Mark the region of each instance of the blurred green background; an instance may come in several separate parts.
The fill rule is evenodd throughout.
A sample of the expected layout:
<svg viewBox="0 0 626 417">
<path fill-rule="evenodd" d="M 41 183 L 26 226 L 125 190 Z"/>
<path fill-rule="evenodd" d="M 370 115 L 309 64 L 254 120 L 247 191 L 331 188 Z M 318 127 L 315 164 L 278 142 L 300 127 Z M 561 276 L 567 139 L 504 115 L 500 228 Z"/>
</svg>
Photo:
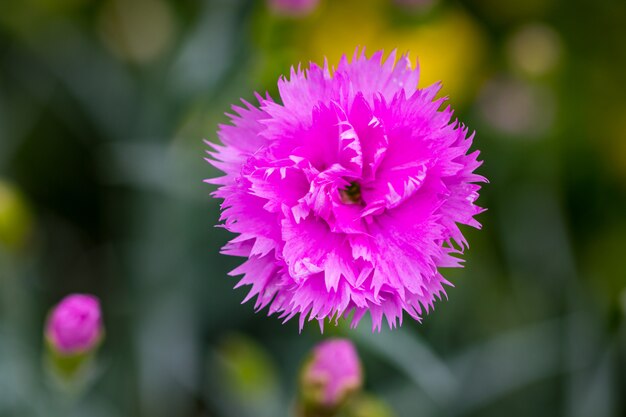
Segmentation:
<svg viewBox="0 0 626 417">
<path fill-rule="evenodd" d="M 293 404 L 298 367 L 312 346 L 327 335 L 343 335 L 355 341 L 364 361 L 367 391 L 386 402 L 397 416 L 543 416 L 604 417 L 626 415 L 626 2 L 619 0 L 516 0 L 416 1 L 414 6 L 399 6 L 391 0 L 325 0 L 311 15 L 298 19 L 275 16 L 261 0 L 0 0 L 0 416 L 136 416 L 287 417 Z M 240 303 L 247 289 L 232 290 L 237 279 L 225 275 L 241 261 L 217 253 L 230 236 L 218 227 L 218 203 L 202 180 L 218 173 L 203 161 L 203 137 L 215 142 L 217 124 L 228 121 L 223 113 L 241 97 L 252 100 L 254 91 L 276 92 L 276 79 L 293 64 L 351 56 L 356 46 L 405 52 L 420 60 L 423 86 L 441 79 L 458 117 L 478 132 L 474 142 L 485 162 L 478 172 L 490 178 L 478 202 L 489 210 L 479 216 L 483 231 L 464 229 L 470 244 L 465 269 L 445 271 L 454 286 L 421 325 L 407 320 L 401 329 L 372 335 L 366 319 L 358 329 L 328 328 L 323 337 L 314 325 L 299 334 L 296 321 L 283 324 Z M 48 309 L 69 292 L 91 292 L 101 297 L 108 336 L 99 354 L 98 374 L 80 398 L 69 398 L 51 383 L 42 365 L 42 329 Z"/>
</svg>

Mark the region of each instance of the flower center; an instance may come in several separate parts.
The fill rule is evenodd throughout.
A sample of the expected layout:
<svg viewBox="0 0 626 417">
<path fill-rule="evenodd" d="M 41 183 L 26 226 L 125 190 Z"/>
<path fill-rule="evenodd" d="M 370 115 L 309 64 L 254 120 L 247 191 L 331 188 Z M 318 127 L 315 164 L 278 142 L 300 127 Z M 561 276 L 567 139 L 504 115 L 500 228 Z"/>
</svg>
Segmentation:
<svg viewBox="0 0 626 417">
<path fill-rule="evenodd" d="M 363 204 L 360 185 L 356 181 L 352 181 L 346 188 L 340 190 L 341 199 L 344 204 Z"/>
</svg>

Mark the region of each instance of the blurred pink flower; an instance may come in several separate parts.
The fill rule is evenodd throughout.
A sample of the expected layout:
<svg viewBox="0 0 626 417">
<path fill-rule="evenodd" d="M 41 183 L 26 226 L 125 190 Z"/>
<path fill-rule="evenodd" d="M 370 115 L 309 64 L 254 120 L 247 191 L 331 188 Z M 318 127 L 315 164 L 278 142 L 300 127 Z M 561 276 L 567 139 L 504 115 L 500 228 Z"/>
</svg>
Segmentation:
<svg viewBox="0 0 626 417">
<path fill-rule="evenodd" d="M 60 303 L 55 306 L 49 315 L 45 331 L 48 341 L 57 352 L 63 355 L 71 355 L 86 352 L 96 347 L 103 335 L 103 330 L 99 300 L 95 296 L 84 294 L 73 294 L 64 298 Z"/>
<path fill-rule="evenodd" d="M 336 70 L 311 64 L 309 70 L 292 69 L 289 79 L 283 77 L 277 82 L 282 104 L 257 94 L 258 107 L 244 101 L 245 107 L 233 106 L 232 125 L 222 125 L 218 134 L 224 146 L 211 144 L 209 162 L 227 174 L 207 181 L 220 186 L 213 196 L 224 199 L 221 218 L 227 230 L 239 234 L 222 249 L 225 254 L 249 258 L 230 274 L 244 276 L 238 284 L 253 286 L 244 302 L 257 295 L 256 310 L 269 306 L 269 314 L 278 313 L 286 321 L 299 314 L 300 328 L 309 320 L 337 319 L 353 311 L 352 326 L 356 326 L 365 313 L 370 311 L 374 329 L 379 329 L 384 315 L 390 327 L 402 322 L 403 310 L 417 321 L 443 293 L 446 282 L 438 267 L 460 267 L 461 260 L 452 255 L 463 253 L 467 244 L 457 224 L 481 227 L 473 217 L 483 210 L 474 204 L 480 187 L 473 183 L 487 181 L 473 172 L 482 163 L 477 161 L 478 151 L 468 153 L 473 137 L 463 125 L 451 121 L 452 109 L 439 110 L 446 99 L 434 99 L 440 88 L 439 84 L 418 90 L 418 70 L 413 70 L 407 57 L 402 55 L 397 64 L 395 51 L 384 62 L 382 51 L 369 58 L 357 52 L 350 63 L 344 55 Z"/>
<path fill-rule="evenodd" d="M 267 0 L 269 8 L 276 14 L 296 17 L 300 17 L 309 14 L 315 10 L 319 4 L 319 0 Z"/>
<path fill-rule="evenodd" d="M 319 406 L 329 409 L 337 407 L 345 400 L 348 394 L 360 389 L 363 383 L 362 369 L 357 351 L 351 342 L 345 339 L 331 339 L 318 344 L 314 349 L 310 361 L 306 363 L 301 376 L 302 391 L 307 402 L 313 402 L 312 406 Z"/>
</svg>

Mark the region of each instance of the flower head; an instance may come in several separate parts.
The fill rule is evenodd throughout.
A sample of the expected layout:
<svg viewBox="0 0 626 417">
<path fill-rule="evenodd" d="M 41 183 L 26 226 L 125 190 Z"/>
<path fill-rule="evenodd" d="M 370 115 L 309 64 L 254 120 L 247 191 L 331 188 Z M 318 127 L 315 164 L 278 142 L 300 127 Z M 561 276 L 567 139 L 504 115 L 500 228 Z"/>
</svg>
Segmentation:
<svg viewBox="0 0 626 417">
<path fill-rule="evenodd" d="M 95 296 L 84 294 L 74 294 L 66 297 L 52 310 L 48 318 L 45 333 L 49 342 L 56 352 L 63 355 L 72 355 L 87 352 L 96 347 L 102 338 L 103 330 L 99 300 Z"/>
<path fill-rule="evenodd" d="M 362 369 L 357 351 L 352 343 L 345 339 L 331 339 L 321 343 L 314 348 L 310 360 L 305 364 L 301 377 L 301 389 L 308 406 L 332 409 L 342 404 L 349 394 L 359 389 L 363 383 Z"/>
<path fill-rule="evenodd" d="M 223 125 L 218 133 L 223 145 L 213 145 L 210 162 L 227 175 L 206 181 L 220 186 L 214 195 L 223 199 L 221 219 L 226 229 L 238 235 L 225 246 L 222 253 L 249 258 L 230 274 L 243 276 L 237 286 L 252 285 L 246 301 L 257 295 L 255 306 L 259 310 L 269 305 L 269 313 L 279 313 L 285 321 L 299 314 L 301 329 L 306 319 L 320 321 L 351 314 L 354 327 L 369 310 L 374 328 L 380 329 L 383 316 L 393 328 L 406 312 L 417 321 L 444 292 L 443 284 L 449 284 L 440 273 L 439 267 L 459 267 L 461 261 L 452 255 L 462 253 L 467 244 L 457 224 L 481 227 L 473 217 L 483 210 L 474 204 L 480 187 L 473 183 L 487 180 L 473 172 L 479 166 L 478 151 L 468 154 L 473 137 L 463 125 L 451 121 L 452 109 L 439 110 L 445 99 L 435 99 L 440 84 L 417 90 L 419 70 L 413 70 L 406 55 L 396 63 L 395 51 L 384 62 L 380 51 L 369 58 L 357 52 L 351 62 L 344 56 L 335 70 L 311 64 L 309 70 L 292 69 L 290 77 L 278 81 L 281 103 L 257 94 L 258 107 L 244 101 L 245 107 L 233 107 L 232 125 Z"/>
</svg>

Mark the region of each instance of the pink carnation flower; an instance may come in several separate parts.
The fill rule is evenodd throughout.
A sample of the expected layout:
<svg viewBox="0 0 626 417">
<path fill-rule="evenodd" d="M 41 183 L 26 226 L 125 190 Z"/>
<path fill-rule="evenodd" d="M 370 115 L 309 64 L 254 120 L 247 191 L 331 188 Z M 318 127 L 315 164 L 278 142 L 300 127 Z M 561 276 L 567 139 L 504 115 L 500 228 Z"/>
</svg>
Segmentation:
<svg viewBox="0 0 626 417">
<path fill-rule="evenodd" d="M 71 355 L 88 351 L 97 346 L 103 336 L 103 330 L 99 300 L 94 296 L 86 294 L 73 294 L 64 298 L 51 312 L 48 318 L 45 334 L 48 340 L 56 351 L 64 355 Z"/>
<path fill-rule="evenodd" d="M 439 267 L 460 267 L 457 256 L 468 246 L 457 224 L 481 227 L 473 217 L 483 210 L 474 204 L 480 187 L 473 183 L 487 180 L 473 171 L 482 163 L 476 160 L 479 152 L 468 153 L 473 137 L 458 121 L 451 122 L 452 109 L 439 110 L 446 99 L 435 99 L 440 84 L 417 90 L 419 73 L 403 55 L 395 65 L 395 51 L 383 62 L 383 52 L 377 52 L 369 59 L 357 51 L 351 62 L 344 56 L 335 70 L 311 64 L 309 70 L 292 69 L 289 79 L 282 76 L 278 83 L 281 103 L 257 94 L 258 107 L 244 101 L 245 107 L 233 106 L 232 125 L 221 125 L 218 134 L 224 146 L 207 143 L 212 147 L 210 162 L 227 175 L 206 181 L 220 186 L 212 195 L 224 199 L 221 218 L 226 229 L 238 235 L 222 249 L 225 254 L 249 258 L 230 275 L 244 275 L 236 286 L 251 285 L 246 301 L 256 296 L 256 310 L 269 306 L 269 314 L 278 313 L 286 321 L 299 314 L 300 329 L 307 320 L 337 319 L 352 312 L 351 325 L 355 326 L 369 310 L 374 329 L 380 329 L 383 315 L 391 328 L 402 322 L 403 311 L 418 320 L 433 307 L 434 300 L 445 294 L 443 284 L 452 285 L 440 274 Z"/>
</svg>

